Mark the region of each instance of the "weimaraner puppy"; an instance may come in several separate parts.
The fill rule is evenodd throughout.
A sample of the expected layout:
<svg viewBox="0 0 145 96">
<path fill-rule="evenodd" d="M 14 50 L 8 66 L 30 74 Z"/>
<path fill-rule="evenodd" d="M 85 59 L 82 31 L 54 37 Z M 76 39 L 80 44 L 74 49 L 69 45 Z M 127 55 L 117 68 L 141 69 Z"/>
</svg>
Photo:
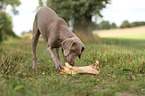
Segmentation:
<svg viewBox="0 0 145 96">
<path fill-rule="evenodd" d="M 70 31 L 68 26 L 64 19 L 60 18 L 53 10 L 47 7 L 43 7 L 39 9 L 35 17 L 34 23 L 33 26 L 33 36 L 32 40 L 33 58 L 33 69 L 37 69 L 37 63 L 36 48 L 37 44 L 40 34 L 41 34 L 44 39 L 47 43 L 47 50 L 50 54 L 52 58 L 55 63 L 56 69 L 58 70 L 62 70 L 60 69 L 64 67 L 63 66 L 59 53 L 59 47 L 63 48 L 62 49 L 63 54 L 65 62 L 67 62 L 71 64 L 71 65 L 75 65 L 75 60 L 77 56 L 80 58 L 83 51 L 84 51 L 85 47 L 83 43 L 81 41 L 74 33 Z M 56 53 L 53 52 L 53 49 L 56 49 Z"/>
</svg>

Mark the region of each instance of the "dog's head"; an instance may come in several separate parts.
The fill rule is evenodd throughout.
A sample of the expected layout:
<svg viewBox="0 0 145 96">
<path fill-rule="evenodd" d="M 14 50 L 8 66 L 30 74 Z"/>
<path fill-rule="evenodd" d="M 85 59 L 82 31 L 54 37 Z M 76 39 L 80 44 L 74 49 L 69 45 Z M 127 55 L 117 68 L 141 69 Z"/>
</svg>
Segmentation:
<svg viewBox="0 0 145 96">
<path fill-rule="evenodd" d="M 80 58 L 81 58 L 81 55 L 84 50 L 85 50 L 85 46 L 84 45 L 79 38 L 75 37 L 71 38 L 67 38 L 64 42 L 63 40 L 62 45 L 63 53 L 65 57 L 65 61 L 72 65 L 73 67 L 75 64 L 75 60 L 77 56 Z"/>
</svg>

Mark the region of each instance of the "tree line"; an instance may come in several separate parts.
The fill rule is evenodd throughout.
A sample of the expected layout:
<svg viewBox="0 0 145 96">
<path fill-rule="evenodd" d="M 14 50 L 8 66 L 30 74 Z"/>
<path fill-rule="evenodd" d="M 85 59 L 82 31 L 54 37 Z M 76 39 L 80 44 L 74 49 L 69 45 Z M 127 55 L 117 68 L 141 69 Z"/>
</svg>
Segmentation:
<svg viewBox="0 0 145 96">
<path fill-rule="evenodd" d="M 109 29 L 122 28 L 127 28 L 134 27 L 141 26 L 145 25 L 145 22 L 143 21 L 138 21 L 130 23 L 129 22 L 128 20 L 124 20 L 120 26 L 119 27 L 114 23 L 115 22 L 111 23 L 108 21 L 103 21 L 97 24 L 98 23 L 93 22 L 93 30 L 98 30 Z"/>
<path fill-rule="evenodd" d="M 128 22 L 130 21 L 126 20 L 124 21 L 123 21 L 120 27 L 121 28 L 127 28 L 134 27 L 141 26 L 145 25 L 145 21 L 138 21 L 130 23 Z"/>
</svg>

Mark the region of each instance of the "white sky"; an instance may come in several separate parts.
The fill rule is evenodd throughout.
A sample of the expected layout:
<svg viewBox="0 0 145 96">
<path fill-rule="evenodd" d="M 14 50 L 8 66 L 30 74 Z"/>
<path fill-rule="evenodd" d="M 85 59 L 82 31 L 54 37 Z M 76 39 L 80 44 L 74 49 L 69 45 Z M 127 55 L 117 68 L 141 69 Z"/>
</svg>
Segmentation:
<svg viewBox="0 0 145 96">
<path fill-rule="evenodd" d="M 28 30 L 32 29 L 33 25 L 33 23 L 35 16 L 36 12 L 36 8 L 38 5 L 38 0 L 19 0 L 21 1 L 21 5 L 16 9 L 19 11 L 19 14 L 17 15 L 12 14 L 10 10 L 11 9 L 8 5 L 7 12 L 12 16 L 13 22 L 13 28 L 14 32 L 18 35 L 22 35 L 20 34 L 24 31 L 30 31 Z"/>
<path fill-rule="evenodd" d="M 127 20 L 130 22 L 139 21 L 145 21 L 145 0 L 111 0 L 111 4 L 107 5 L 107 7 L 101 11 L 103 18 L 100 18 L 96 21 L 99 22 L 102 20 L 107 20 L 111 22 L 111 23 L 114 22 L 119 26 L 122 22 L 122 21 Z M 13 29 L 16 34 L 19 35 L 24 31 L 28 31 L 28 30 L 32 29 L 34 19 L 36 12 L 36 8 L 38 5 L 38 0 L 19 0 L 21 1 L 21 5 L 17 8 L 19 12 L 19 14 L 17 15 L 13 15 L 10 10 L 10 7 L 8 7 L 6 11 L 12 16 L 13 22 Z"/>
<path fill-rule="evenodd" d="M 121 25 L 122 21 L 127 20 L 130 22 L 139 21 L 145 21 L 145 0 L 110 0 L 112 1 L 110 5 L 107 6 L 107 8 L 103 9 L 102 12 L 103 17 L 102 20 L 107 20 L 111 22 L 115 22 L 116 24 L 120 26 L 120 23 Z"/>
</svg>

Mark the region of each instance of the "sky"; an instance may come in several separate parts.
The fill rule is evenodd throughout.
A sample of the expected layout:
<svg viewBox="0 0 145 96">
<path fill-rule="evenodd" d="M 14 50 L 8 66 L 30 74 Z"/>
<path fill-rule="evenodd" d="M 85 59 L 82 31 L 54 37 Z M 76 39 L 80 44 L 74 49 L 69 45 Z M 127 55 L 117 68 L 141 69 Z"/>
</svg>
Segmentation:
<svg viewBox="0 0 145 96">
<path fill-rule="evenodd" d="M 106 20 L 110 22 L 111 23 L 115 22 L 118 25 L 116 26 L 120 26 L 122 22 L 122 21 L 127 20 L 130 22 L 139 21 L 145 21 L 145 0 L 111 0 L 111 4 L 108 4 L 107 7 L 100 11 L 102 12 L 103 18 L 97 18 L 96 20 L 97 22 L 101 22 L 102 20 Z M 11 7 L 9 6 L 7 7 L 6 12 L 7 12 L 12 16 L 13 24 L 13 31 L 18 35 L 22 35 L 20 34 L 24 31 L 29 31 L 30 29 L 32 30 L 34 18 L 37 11 L 36 12 L 36 8 L 38 5 L 38 0 L 19 0 L 21 1 L 21 5 L 16 9 L 20 12 L 19 13 L 18 15 L 14 15 L 10 10 L 11 10 Z"/>
<path fill-rule="evenodd" d="M 33 25 L 33 24 L 36 12 L 37 12 L 36 9 L 38 5 L 38 0 L 20 0 L 21 4 L 18 8 L 17 6 L 17 11 L 18 9 L 19 13 L 18 15 L 14 15 L 11 11 L 11 7 L 9 5 L 7 8 L 6 12 L 7 12 L 12 16 L 13 24 L 13 30 L 17 35 L 21 35 L 21 33 L 25 31 L 29 31 L 31 29 L 32 31 Z"/>
<path fill-rule="evenodd" d="M 107 20 L 111 22 L 115 22 L 119 27 L 121 25 L 122 21 L 127 20 L 130 22 L 139 21 L 145 21 L 145 0 L 111 0 L 111 4 L 107 5 L 107 7 L 106 8 L 101 11 L 103 12 L 101 12 L 103 16 L 102 20 Z"/>
</svg>

